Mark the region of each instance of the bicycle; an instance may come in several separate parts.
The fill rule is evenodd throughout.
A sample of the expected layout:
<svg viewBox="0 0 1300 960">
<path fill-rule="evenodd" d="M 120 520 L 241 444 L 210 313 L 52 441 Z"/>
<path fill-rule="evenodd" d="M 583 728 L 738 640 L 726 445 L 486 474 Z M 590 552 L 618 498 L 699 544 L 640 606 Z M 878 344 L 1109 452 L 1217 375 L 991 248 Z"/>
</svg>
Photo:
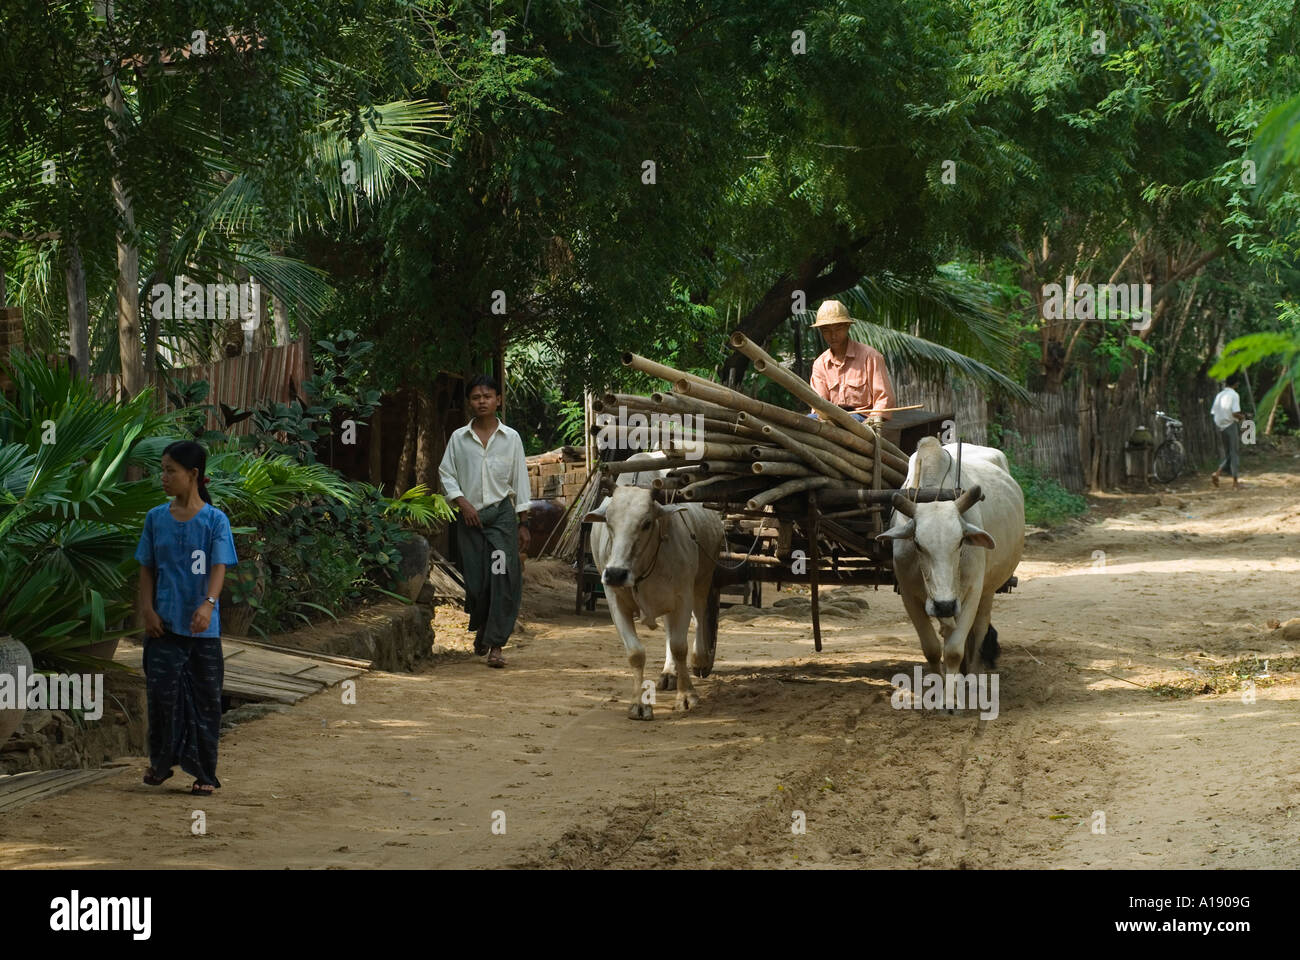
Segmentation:
<svg viewBox="0 0 1300 960">
<path fill-rule="evenodd" d="M 1156 449 L 1153 456 L 1152 473 L 1158 482 L 1168 484 L 1184 472 L 1187 462 L 1186 452 L 1182 442 L 1183 430 L 1183 422 L 1167 415 L 1162 410 L 1156 410 L 1156 418 L 1164 424 L 1164 439 Z"/>
</svg>

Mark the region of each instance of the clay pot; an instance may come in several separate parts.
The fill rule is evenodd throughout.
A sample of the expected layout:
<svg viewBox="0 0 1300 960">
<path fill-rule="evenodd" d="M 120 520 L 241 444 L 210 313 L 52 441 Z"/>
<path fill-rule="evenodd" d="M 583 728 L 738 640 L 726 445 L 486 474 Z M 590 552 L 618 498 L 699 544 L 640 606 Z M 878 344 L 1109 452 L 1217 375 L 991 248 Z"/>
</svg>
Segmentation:
<svg viewBox="0 0 1300 960">
<path fill-rule="evenodd" d="M 408 539 L 395 545 L 395 549 L 400 558 L 398 565 L 398 584 L 397 591 L 412 600 L 417 600 L 423 587 L 427 580 L 431 562 L 431 553 L 429 544 L 426 538 L 419 534 L 412 534 Z"/>
<path fill-rule="evenodd" d="M 17 685 L 19 668 L 24 668 L 26 676 L 31 676 L 34 671 L 34 662 L 29 650 L 20 642 L 7 635 L 0 635 L 0 675 L 9 677 L 8 683 Z M 8 739 L 21 725 L 25 712 L 26 684 L 16 690 L 20 701 L 24 706 L 13 709 L 0 708 L 0 744 Z"/>
</svg>

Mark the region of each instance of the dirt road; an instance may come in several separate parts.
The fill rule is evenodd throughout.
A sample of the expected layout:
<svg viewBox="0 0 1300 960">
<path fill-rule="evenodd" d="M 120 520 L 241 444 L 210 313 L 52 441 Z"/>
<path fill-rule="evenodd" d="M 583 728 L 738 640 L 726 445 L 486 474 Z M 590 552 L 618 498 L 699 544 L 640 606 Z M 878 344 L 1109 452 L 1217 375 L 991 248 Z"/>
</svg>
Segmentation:
<svg viewBox="0 0 1300 960">
<path fill-rule="evenodd" d="M 817 655 L 799 601 L 759 612 L 737 607 L 723 616 L 717 670 L 701 684 L 701 709 L 674 718 L 665 695 L 652 724 L 626 719 L 629 672 L 603 604 L 594 617 L 572 615 L 572 586 L 554 566 L 530 565 L 525 632 L 507 651 L 509 669 L 492 672 L 470 653 L 455 611 L 439 612 L 439 644 L 454 647 L 419 675 L 371 674 L 359 680 L 355 707 L 332 691 L 239 727 L 222 739 L 220 796 L 203 803 L 189 796 L 183 773 L 159 789 L 139 784 L 140 760 L 127 773 L 0 817 L 0 868 L 29 867 L 745 867 L 1300 867 L 1300 623 L 1300 593 L 1300 461 L 1287 454 L 1236 494 L 1189 483 L 1162 495 L 1098 500 L 1108 519 L 1029 539 L 1017 591 L 997 599 L 993 618 L 1003 645 L 999 717 L 990 720 L 892 708 L 890 678 L 920 662 L 920 649 L 897 596 L 888 590 L 840 590 L 825 623 L 825 651 Z M 206 814 L 206 835 L 192 834 L 192 811 Z M 1263 672 L 1251 703 L 1239 684 Z M 798 811 L 806 817 L 806 834 L 791 832 Z M 664 645 L 658 630 L 648 645 L 657 659 Z"/>
</svg>

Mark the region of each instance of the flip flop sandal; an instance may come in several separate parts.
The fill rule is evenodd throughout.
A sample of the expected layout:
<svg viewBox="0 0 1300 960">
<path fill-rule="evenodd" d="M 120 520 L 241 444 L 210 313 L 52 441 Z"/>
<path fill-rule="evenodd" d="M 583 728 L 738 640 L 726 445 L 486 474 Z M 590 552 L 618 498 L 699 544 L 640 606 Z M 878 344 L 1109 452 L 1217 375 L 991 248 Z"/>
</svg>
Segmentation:
<svg viewBox="0 0 1300 960">
<path fill-rule="evenodd" d="M 196 781 L 192 786 L 190 792 L 192 795 L 213 797 L 215 789 L 212 785 L 205 785 Z M 205 786 L 208 789 L 201 789 Z"/>
<path fill-rule="evenodd" d="M 1217 488 L 1220 484 L 1219 477 L 1211 475 L 1209 479 L 1213 486 Z"/>
<path fill-rule="evenodd" d="M 145 772 L 143 778 L 143 782 L 148 785 L 155 786 L 160 785 L 174 775 L 174 770 L 168 770 L 164 776 L 158 776 L 152 767 L 148 767 Z"/>
<path fill-rule="evenodd" d="M 506 662 L 499 652 L 493 654 L 489 654 L 487 661 L 487 665 L 494 668 L 503 668 L 506 664 Z"/>
</svg>

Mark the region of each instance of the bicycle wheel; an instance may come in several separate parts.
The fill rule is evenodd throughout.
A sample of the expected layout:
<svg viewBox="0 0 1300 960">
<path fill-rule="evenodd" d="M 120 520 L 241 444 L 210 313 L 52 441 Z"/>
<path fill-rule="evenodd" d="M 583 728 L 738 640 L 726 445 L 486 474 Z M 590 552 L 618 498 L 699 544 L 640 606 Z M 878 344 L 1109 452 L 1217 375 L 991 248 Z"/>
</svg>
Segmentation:
<svg viewBox="0 0 1300 960">
<path fill-rule="evenodd" d="M 1170 483 L 1180 475 L 1184 467 L 1185 457 L 1181 443 L 1177 441 L 1167 440 L 1156 449 L 1153 459 L 1153 474 L 1159 483 Z"/>
</svg>

